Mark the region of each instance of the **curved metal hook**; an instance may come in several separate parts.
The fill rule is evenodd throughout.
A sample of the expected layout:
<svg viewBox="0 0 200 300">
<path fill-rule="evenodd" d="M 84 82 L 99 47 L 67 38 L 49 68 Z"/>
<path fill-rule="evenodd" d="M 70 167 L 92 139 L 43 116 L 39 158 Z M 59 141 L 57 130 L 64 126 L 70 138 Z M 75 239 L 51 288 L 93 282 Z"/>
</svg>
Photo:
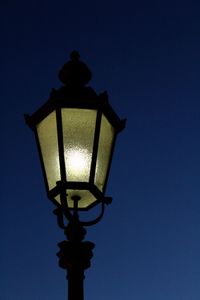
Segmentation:
<svg viewBox="0 0 200 300">
<path fill-rule="evenodd" d="M 102 202 L 100 215 L 98 217 L 91 221 L 80 221 L 81 225 L 85 226 L 89 226 L 97 224 L 102 218 L 104 214 L 105 208 L 105 204 L 103 200 Z"/>
<path fill-rule="evenodd" d="M 69 220 L 71 220 L 71 219 L 73 215 L 72 215 L 68 206 L 67 198 L 66 187 L 66 183 L 62 181 L 58 181 L 57 184 L 58 188 L 59 186 L 60 192 L 60 197 L 61 205 L 61 209 L 65 217 Z"/>
<path fill-rule="evenodd" d="M 102 203 L 100 215 L 98 217 L 91 221 L 80 221 L 83 226 L 89 226 L 97 224 L 102 218 L 104 214 L 105 208 L 105 204 L 107 204 L 107 205 L 111 203 L 112 202 L 112 198 L 110 197 L 105 197 L 103 198 L 101 203 Z"/>
<path fill-rule="evenodd" d="M 65 229 L 66 227 L 64 223 L 63 217 L 63 213 L 61 208 L 59 207 L 58 207 L 52 212 L 56 215 L 57 219 L 57 223 L 58 225 L 61 229 Z"/>
<path fill-rule="evenodd" d="M 62 181 L 58 181 L 57 184 L 60 190 L 60 195 L 61 207 L 58 208 L 54 210 L 54 214 L 57 215 L 57 221 L 60 228 L 65 229 L 66 227 L 64 223 L 63 217 L 65 216 L 68 221 L 71 221 L 73 217 L 73 215 L 70 210 L 68 205 L 66 189 L 66 183 Z M 112 199 L 111 197 L 104 197 L 101 202 L 101 210 L 99 216 L 97 216 L 94 220 L 88 221 L 79 221 L 82 226 L 89 226 L 97 224 L 102 218 L 104 214 L 105 208 L 105 204 L 107 204 L 107 205 L 111 203 Z M 78 218 L 78 215 L 77 206 L 74 213 L 77 215 Z"/>
</svg>

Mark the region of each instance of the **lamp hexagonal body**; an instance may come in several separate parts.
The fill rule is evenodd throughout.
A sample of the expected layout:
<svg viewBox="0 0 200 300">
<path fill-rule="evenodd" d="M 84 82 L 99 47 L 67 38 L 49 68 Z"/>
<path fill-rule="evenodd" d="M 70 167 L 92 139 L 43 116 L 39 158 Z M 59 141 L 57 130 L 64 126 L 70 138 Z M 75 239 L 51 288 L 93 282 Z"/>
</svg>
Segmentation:
<svg viewBox="0 0 200 300">
<path fill-rule="evenodd" d="M 97 95 L 93 89 L 79 84 L 73 84 L 69 83 L 57 90 L 53 90 L 48 101 L 31 116 L 26 116 L 26 123 L 33 129 L 36 139 L 45 181 L 48 198 L 58 206 L 66 204 L 69 209 L 74 209 L 74 199 L 78 199 L 77 208 L 81 210 L 86 210 L 100 202 L 105 198 L 105 191 L 117 133 L 124 128 L 124 121 L 120 120 L 109 104 L 107 93 Z M 62 190 L 59 184 L 60 181 L 65 188 L 66 200 L 67 203 L 64 204 L 61 196 Z"/>
</svg>

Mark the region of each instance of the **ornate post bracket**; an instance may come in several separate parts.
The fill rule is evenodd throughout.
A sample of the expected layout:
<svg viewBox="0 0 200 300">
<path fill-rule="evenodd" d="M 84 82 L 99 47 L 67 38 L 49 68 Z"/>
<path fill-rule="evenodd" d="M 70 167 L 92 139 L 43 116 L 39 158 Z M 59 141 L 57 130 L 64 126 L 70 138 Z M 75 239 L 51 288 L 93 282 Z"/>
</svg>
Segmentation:
<svg viewBox="0 0 200 300">
<path fill-rule="evenodd" d="M 67 237 L 68 240 L 63 241 L 59 243 L 58 244 L 60 250 L 57 254 L 57 255 L 59 259 L 59 266 L 64 269 L 68 269 L 72 267 L 76 264 L 77 265 L 83 270 L 84 270 L 90 267 L 90 260 L 93 256 L 92 250 L 94 249 L 95 245 L 95 244 L 89 241 L 83 241 L 86 231 L 83 227 L 81 223 L 79 221 L 77 216 L 74 216 L 65 229 L 65 233 Z"/>
<path fill-rule="evenodd" d="M 74 243 L 70 241 L 63 241 L 59 243 L 58 244 L 58 248 L 59 246 L 60 250 L 57 254 L 57 255 L 59 259 L 59 266 L 64 269 L 68 270 L 72 269 L 75 265 L 84 271 L 86 269 L 90 267 L 90 261 L 93 256 L 92 250 L 93 250 L 95 246 L 94 243 L 90 242 L 91 241 L 86 241 L 78 243 Z"/>
<path fill-rule="evenodd" d="M 65 229 L 65 233 L 68 239 L 57 244 L 60 249 L 57 255 L 59 259 L 59 266 L 67 271 L 68 285 L 68 300 L 84 300 L 83 286 L 84 274 L 84 270 L 90 267 L 90 261 L 93 256 L 92 250 L 95 248 L 95 244 L 89 241 L 83 241 L 86 231 L 83 227 L 79 220 L 77 215 L 74 215 L 67 225 Z"/>
</svg>

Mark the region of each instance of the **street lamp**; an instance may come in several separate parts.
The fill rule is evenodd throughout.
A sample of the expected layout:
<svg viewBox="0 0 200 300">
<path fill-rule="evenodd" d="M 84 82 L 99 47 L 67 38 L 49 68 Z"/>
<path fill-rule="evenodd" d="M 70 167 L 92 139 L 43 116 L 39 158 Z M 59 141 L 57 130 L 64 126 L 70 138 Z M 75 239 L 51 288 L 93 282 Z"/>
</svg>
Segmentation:
<svg viewBox="0 0 200 300">
<path fill-rule="evenodd" d="M 57 255 L 59 258 L 59 266 L 67 270 L 68 278 L 68 300 L 83 300 L 83 288 L 84 270 L 90 266 L 90 260 L 94 243 L 83 241 L 86 231 L 84 227 L 97 223 L 103 216 L 105 204 L 111 203 L 111 198 L 105 196 L 105 192 L 115 143 L 117 135 L 125 126 L 125 120 L 120 120 L 108 102 L 108 97 L 106 92 L 99 95 L 91 88 L 86 86 L 92 76 L 90 71 L 86 65 L 80 60 L 78 52 L 75 51 L 71 53 L 70 61 L 65 64 L 59 73 L 59 78 L 64 85 L 57 90 L 53 89 L 47 102 L 34 113 L 30 116 L 25 114 L 26 123 L 34 131 L 44 177 L 45 184 L 48 198 L 57 206 L 54 212 L 56 214 L 58 224 L 64 231 L 68 239 L 58 244 L 60 250 Z M 87 221 L 80 220 L 79 215 L 79 211 L 87 211 L 98 204 L 101 207 L 99 215 L 94 219 Z M 65 226 L 65 219 L 69 222 Z"/>
</svg>

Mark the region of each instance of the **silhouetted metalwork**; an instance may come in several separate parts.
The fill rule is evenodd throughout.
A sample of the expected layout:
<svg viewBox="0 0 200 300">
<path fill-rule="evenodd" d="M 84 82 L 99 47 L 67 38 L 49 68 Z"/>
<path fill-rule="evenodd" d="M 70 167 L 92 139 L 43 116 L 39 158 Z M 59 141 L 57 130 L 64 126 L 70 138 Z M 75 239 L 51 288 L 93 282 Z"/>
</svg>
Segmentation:
<svg viewBox="0 0 200 300">
<path fill-rule="evenodd" d="M 59 78 L 64 85 L 57 90 L 53 89 L 47 102 L 34 113 L 30 116 L 25 114 L 25 120 L 28 125 L 34 132 L 39 153 L 48 198 L 57 206 L 53 213 L 57 216 L 57 222 L 60 228 L 64 230 L 67 240 L 63 241 L 58 244 L 60 250 L 57 254 L 59 261 L 59 266 L 67 271 L 68 285 L 68 300 L 83 300 L 83 290 L 84 270 L 90 267 L 90 261 L 93 255 L 92 251 L 95 245 L 91 242 L 83 240 L 86 233 L 85 226 L 90 226 L 95 224 L 100 221 L 104 213 L 105 205 L 110 204 L 113 198 L 105 196 L 106 187 L 114 149 L 117 134 L 125 128 L 125 120 L 121 120 L 113 110 L 108 101 L 108 96 L 106 92 L 97 95 L 95 91 L 90 87 L 86 86 L 93 75 L 86 64 L 81 61 L 78 52 L 73 51 L 70 57 L 70 61 L 65 64 L 59 73 Z M 79 220 L 79 211 L 86 211 L 97 205 L 100 207 L 99 214 L 93 219 L 86 221 Z M 76 154 L 84 152 L 86 156 L 83 161 L 83 177 L 79 169 L 79 161 L 68 162 L 69 150 Z M 94 122 L 90 121 L 90 125 L 86 125 L 95 129 L 91 132 L 84 129 L 85 124 L 80 123 L 79 119 L 86 112 L 95 112 Z M 85 150 L 86 145 L 82 142 L 78 143 L 74 136 L 74 128 L 76 129 L 75 134 L 83 134 L 83 141 L 86 134 L 91 134 L 90 139 L 91 147 Z M 69 140 L 65 138 L 66 132 L 71 130 L 72 123 L 74 127 Z M 73 119 L 71 122 L 67 122 L 66 116 Z M 70 128 L 66 127 L 68 123 Z M 85 168 L 86 161 L 88 165 Z M 76 113 L 79 117 L 75 117 Z M 106 132 L 106 127 L 109 132 Z"/>
<path fill-rule="evenodd" d="M 68 287 L 68 299 L 80 300 L 84 299 L 83 286 L 84 274 L 84 270 L 90 267 L 90 260 L 93 255 L 92 251 L 95 246 L 93 242 L 87 241 L 83 241 L 86 231 L 79 220 L 78 215 L 74 215 L 71 219 L 68 224 L 65 228 L 65 232 L 67 240 L 63 241 L 58 244 L 60 250 L 57 254 L 59 261 L 59 266 L 67 271 Z"/>
</svg>

